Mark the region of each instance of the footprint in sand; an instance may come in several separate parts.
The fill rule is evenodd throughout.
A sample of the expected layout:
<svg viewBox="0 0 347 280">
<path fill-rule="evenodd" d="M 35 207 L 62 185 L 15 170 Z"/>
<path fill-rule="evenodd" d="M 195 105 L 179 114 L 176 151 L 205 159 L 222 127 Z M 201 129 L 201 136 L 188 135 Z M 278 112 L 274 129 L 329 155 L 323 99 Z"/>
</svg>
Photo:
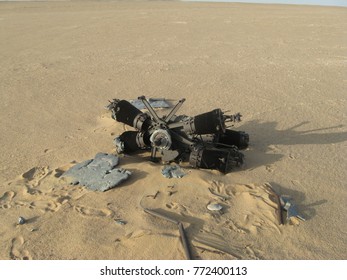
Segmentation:
<svg viewBox="0 0 347 280">
<path fill-rule="evenodd" d="M 20 237 L 13 238 L 11 241 L 10 254 L 9 252 L 10 258 L 10 259 L 15 260 L 31 260 L 32 258 L 30 254 L 27 250 L 23 249 L 24 239 L 22 236 L 18 236 Z"/>
<path fill-rule="evenodd" d="M 256 234 L 263 228 L 263 224 L 259 219 L 258 217 L 254 216 L 253 212 L 252 215 L 246 214 L 243 218 L 244 221 L 243 226 L 245 231 L 249 233 Z"/>
<path fill-rule="evenodd" d="M 53 173 L 54 175 L 54 177 L 59 178 L 61 177 L 66 170 L 65 170 L 61 168 L 56 168 L 58 169 L 55 169 Z"/>
<path fill-rule="evenodd" d="M 179 212 L 187 212 L 187 208 L 184 206 L 178 203 L 171 202 L 171 203 L 166 204 L 166 206 L 167 208 L 172 209 L 179 210 Z"/>
<path fill-rule="evenodd" d="M 50 171 L 49 171 L 48 167 L 35 167 L 22 174 L 22 177 L 28 181 L 30 181 L 32 186 L 35 187 L 39 185 L 42 179 L 43 179 L 52 172 Z"/>
<path fill-rule="evenodd" d="M 258 260 L 263 259 L 257 251 L 253 248 L 252 247 L 251 245 L 248 245 L 245 247 L 246 253 L 248 256 L 247 260 L 248 259 L 253 259 Z"/>
<path fill-rule="evenodd" d="M 238 233 L 244 234 L 248 232 L 246 229 L 246 231 L 241 227 L 237 224 L 235 223 L 231 220 L 227 220 L 224 225 L 226 227 L 229 229 Z"/>
<path fill-rule="evenodd" d="M 293 160 L 297 159 L 296 158 L 296 156 L 292 154 L 288 154 L 290 155 L 288 157 Z"/>
<path fill-rule="evenodd" d="M 43 178 L 47 173 L 48 168 L 46 167 L 34 167 L 32 168 L 26 172 L 22 174 L 22 176 L 23 178 L 31 181 L 35 179 L 37 180 Z"/>
<path fill-rule="evenodd" d="M 32 186 L 29 184 L 25 184 L 24 194 L 35 195 L 40 195 L 43 193 L 40 190 L 36 189 Z"/>
<path fill-rule="evenodd" d="M 226 189 L 226 187 L 224 183 L 219 181 L 213 181 L 209 182 L 211 186 L 209 189 L 209 190 L 212 194 L 213 195 L 219 198 L 220 200 L 225 201 L 229 199 L 230 197 L 234 195 L 233 193 Z"/>
<path fill-rule="evenodd" d="M 223 182 L 212 180 L 214 181 L 210 182 L 212 188 L 213 188 L 215 192 L 220 193 L 225 189 L 225 187 L 224 183 L 221 183 Z"/>
<path fill-rule="evenodd" d="M 13 199 L 16 195 L 16 193 L 12 191 L 6 191 L 0 198 L 0 209 L 6 209 L 11 208 L 12 201 Z"/>
<path fill-rule="evenodd" d="M 238 226 L 238 227 L 243 229 L 246 233 L 249 233 L 255 235 L 262 231 L 274 231 L 278 233 L 281 233 L 274 214 L 273 211 L 262 209 L 262 211 L 258 211 L 256 212 L 250 211 L 250 214 L 245 214 L 242 221 L 239 221 Z"/>
<path fill-rule="evenodd" d="M 58 211 L 61 205 L 61 204 L 56 202 L 52 200 L 40 200 L 32 202 L 31 201 L 29 208 L 32 209 L 36 209 L 40 210 L 45 213 L 46 212 L 54 212 Z"/>
<path fill-rule="evenodd" d="M 230 207 L 234 210 L 228 214 L 229 221 L 226 222 L 225 226 L 232 231 L 254 235 L 261 231 L 266 230 L 275 231 L 273 232 L 281 233 L 276 214 L 277 205 L 274 201 L 273 203 L 271 194 L 265 186 L 249 184 L 250 185 L 238 185 L 232 186 L 233 193 L 236 199 L 230 199 Z"/>
<path fill-rule="evenodd" d="M 269 147 L 268 147 L 270 151 L 274 152 L 272 153 L 277 153 L 277 154 L 281 152 L 281 150 L 278 146 L 274 145 L 269 145 Z"/>
<path fill-rule="evenodd" d="M 291 182 L 294 186 L 298 187 L 302 187 L 302 183 L 301 185 L 300 181 L 296 180 L 291 180 Z"/>
<path fill-rule="evenodd" d="M 71 198 L 71 196 L 67 195 L 63 196 L 56 197 L 58 198 L 56 200 L 58 204 L 64 204 L 68 202 Z"/>
<path fill-rule="evenodd" d="M 274 169 L 273 165 L 266 165 L 266 171 L 271 172 L 275 171 L 274 170 Z"/>
<path fill-rule="evenodd" d="M 56 201 L 51 199 L 44 199 L 44 197 L 40 199 L 42 200 L 28 201 L 17 201 L 13 204 L 17 207 L 23 207 L 28 208 L 33 210 L 35 209 L 39 210 L 43 213 L 50 212 L 57 212 L 60 208 L 62 204 L 59 199 L 59 197 Z"/>
<path fill-rule="evenodd" d="M 108 209 L 101 209 L 91 208 L 83 206 L 74 206 L 74 210 L 75 210 L 80 214 L 84 216 L 88 216 L 103 217 L 108 217 L 114 214 L 113 211 L 112 211 Z"/>
</svg>

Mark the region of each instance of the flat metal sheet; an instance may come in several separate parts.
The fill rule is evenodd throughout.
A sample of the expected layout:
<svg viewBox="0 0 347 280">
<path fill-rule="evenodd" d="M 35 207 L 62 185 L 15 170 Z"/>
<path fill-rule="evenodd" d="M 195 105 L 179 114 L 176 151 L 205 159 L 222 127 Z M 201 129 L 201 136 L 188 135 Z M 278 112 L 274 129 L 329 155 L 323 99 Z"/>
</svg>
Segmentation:
<svg viewBox="0 0 347 280">
<path fill-rule="evenodd" d="M 116 155 L 102 153 L 98 153 L 94 159 L 90 159 L 82 162 L 75 165 L 65 172 L 62 176 L 72 178 L 72 184 L 78 184 L 83 185 L 89 189 L 95 191 L 105 191 L 115 187 L 128 178 L 131 174 L 131 172 L 120 168 L 114 168 L 119 164 L 119 159 Z"/>
<path fill-rule="evenodd" d="M 150 105 L 154 108 L 169 108 L 172 106 L 163 98 L 149 98 L 148 101 Z M 142 101 L 137 99 L 136 99 L 128 101 L 132 104 L 132 105 L 141 110 L 146 108 Z"/>
</svg>

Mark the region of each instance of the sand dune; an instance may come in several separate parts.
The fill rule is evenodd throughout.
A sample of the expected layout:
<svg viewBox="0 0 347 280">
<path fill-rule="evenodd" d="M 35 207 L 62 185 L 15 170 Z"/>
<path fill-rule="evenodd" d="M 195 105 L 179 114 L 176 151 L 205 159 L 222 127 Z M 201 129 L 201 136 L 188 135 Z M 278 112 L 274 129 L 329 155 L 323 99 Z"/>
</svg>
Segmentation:
<svg viewBox="0 0 347 280">
<path fill-rule="evenodd" d="M 66 2 L 0 3 L 0 139 L 0 259 L 185 259 L 176 226 L 143 212 L 143 206 L 183 221 L 195 259 L 346 259 L 347 230 L 344 206 L 346 199 L 346 60 L 346 8 L 301 6 L 251 5 L 223 3 L 188 3 L 165 1 L 136 2 L 122 1 L 118 2 Z M 251 145 L 245 152 L 245 166 L 226 175 L 215 171 L 184 168 L 188 175 L 180 179 L 166 179 L 161 174 L 161 165 L 146 161 L 139 155 L 121 157 L 120 166 L 133 172 L 131 178 L 119 187 L 103 193 L 90 191 L 82 186 L 73 186 L 60 175 L 75 163 L 94 157 L 97 152 L 114 153 L 113 138 L 124 130 L 123 125 L 115 122 L 104 108 L 110 98 L 133 99 L 141 95 L 166 98 L 172 100 L 187 99 L 180 113 L 194 115 L 217 108 L 243 113 L 243 121 L 234 128 L 250 133 Z M 266 187 L 268 182 L 278 194 L 291 196 L 306 221 L 278 225 L 276 205 Z M 212 201 L 223 205 L 222 213 L 211 213 L 206 207 Z M 18 225 L 19 216 L 26 218 L 26 223 Z"/>
</svg>

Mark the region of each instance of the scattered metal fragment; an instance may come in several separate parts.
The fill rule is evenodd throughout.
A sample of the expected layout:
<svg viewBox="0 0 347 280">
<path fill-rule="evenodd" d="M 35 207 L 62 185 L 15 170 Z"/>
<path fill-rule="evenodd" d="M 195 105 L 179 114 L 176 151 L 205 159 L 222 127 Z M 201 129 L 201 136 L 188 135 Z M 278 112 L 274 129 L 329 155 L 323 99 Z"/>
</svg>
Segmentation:
<svg viewBox="0 0 347 280">
<path fill-rule="evenodd" d="M 157 191 L 153 197 L 153 199 L 157 199 L 156 198 L 159 194 L 161 192 Z"/>
<path fill-rule="evenodd" d="M 223 201 L 225 201 L 229 199 L 229 197 L 225 196 L 222 195 L 215 192 L 212 188 L 208 188 L 208 189 L 211 193 L 212 194 L 218 197 Z"/>
<path fill-rule="evenodd" d="M 18 219 L 18 224 L 21 225 L 22 225 L 26 223 L 26 219 L 20 216 Z"/>
<path fill-rule="evenodd" d="M 115 219 L 115 222 L 120 225 L 126 225 L 127 223 L 127 222 L 121 219 Z"/>
<path fill-rule="evenodd" d="M 277 205 L 277 210 L 276 212 L 279 225 L 283 225 L 284 223 L 282 213 L 282 207 L 280 197 L 273 189 L 271 185 L 269 183 L 265 183 L 266 188 L 269 193 L 275 198 L 275 201 Z"/>
<path fill-rule="evenodd" d="M 94 159 L 90 159 L 75 165 L 65 172 L 62 176 L 65 177 L 69 177 L 73 179 L 71 183 L 74 184 L 79 184 L 83 185 L 92 190 L 97 191 L 105 191 L 118 185 L 125 180 L 131 175 L 131 172 L 120 168 L 116 168 L 119 162 L 119 158 L 115 155 L 102 153 L 98 153 Z"/>
<path fill-rule="evenodd" d="M 295 218 L 297 218 L 303 221 L 305 221 L 305 217 L 304 219 L 301 215 L 300 216 L 297 210 L 296 205 L 295 205 L 292 203 L 290 198 L 283 196 L 280 197 L 280 198 L 283 209 L 286 210 L 287 214 L 287 220 L 289 220 L 294 217 Z"/>
<path fill-rule="evenodd" d="M 169 191 L 167 192 L 169 196 L 170 196 L 176 193 L 178 191 Z"/>
<path fill-rule="evenodd" d="M 144 208 L 144 211 L 149 214 L 153 215 L 153 216 L 161 218 L 166 220 L 177 225 L 179 230 L 181 240 L 184 250 L 186 257 L 189 260 L 193 259 L 192 258 L 191 252 L 189 247 L 188 242 L 183 225 L 181 222 L 162 214 L 150 209 Z"/>
<path fill-rule="evenodd" d="M 148 195 L 145 197 L 152 197 L 153 199 L 157 199 L 155 198 L 159 195 L 160 191 L 158 191 L 153 195 Z"/>
<path fill-rule="evenodd" d="M 150 105 L 154 108 L 169 108 L 171 107 L 170 103 L 169 105 L 165 99 L 166 98 L 149 98 L 148 101 Z M 135 100 L 130 100 L 130 103 L 138 109 L 140 109 L 141 110 L 146 108 L 142 101 L 138 99 L 133 99 Z"/>
<path fill-rule="evenodd" d="M 172 189 L 176 188 L 175 187 L 175 185 L 171 185 L 166 187 L 170 189 L 167 191 L 168 196 L 170 196 L 178 192 Z"/>
<path fill-rule="evenodd" d="M 186 175 L 178 165 L 167 165 L 161 170 L 163 176 L 167 178 L 181 178 Z"/>
<path fill-rule="evenodd" d="M 222 210 L 223 206 L 217 203 L 212 203 L 207 205 L 207 209 L 211 211 L 218 211 Z"/>
</svg>

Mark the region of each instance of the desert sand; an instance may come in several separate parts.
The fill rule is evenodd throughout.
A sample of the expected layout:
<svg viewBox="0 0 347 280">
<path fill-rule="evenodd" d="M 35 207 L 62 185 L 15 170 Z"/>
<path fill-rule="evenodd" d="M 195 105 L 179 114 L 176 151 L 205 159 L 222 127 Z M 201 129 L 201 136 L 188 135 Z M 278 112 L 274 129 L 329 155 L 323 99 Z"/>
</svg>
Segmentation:
<svg viewBox="0 0 347 280">
<path fill-rule="evenodd" d="M 0 17 L 0 259 L 185 259 L 176 225 L 144 213 L 142 206 L 157 210 L 183 222 L 195 259 L 347 259 L 346 186 L 346 126 L 347 8 L 333 7 L 156 1 L 81 2 L 0 2 Z M 147 161 L 140 155 L 121 157 L 120 166 L 132 172 L 131 178 L 116 188 L 105 192 L 90 191 L 83 186 L 73 186 L 59 176 L 76 162 L 92 158 L 99 152 L 115 153 L 113 138 L 124 131 L 124 126 L 114 121 L 104 107 L 111 98 L 134 99 L 141 95 L 166 98 L 174 103 L 181 98 L 187 99 L 179 113 L 193 116 L 217 108 L 243 114 L 243 120 L 234 127 L 250 134 L 250 146 L 245 152 L 245 165 L 224 176 L 217 171 L 183 168 L 187 175 L 180 179 L 166 179 L 161 174 L 162 165 Z M 293 221 L 278 225 L 274 203 L 265 188 L 268 182 L 278 194 L 291 196 L 305 221 Z M 211 213 L 205 206 L 215 201 L 223 205 L 223 213 Z M 26 224 L 18 225 L 19 216 L 26 218 Z M 121 218 L 126 224 L 116 223 Z"/>
</svg>

